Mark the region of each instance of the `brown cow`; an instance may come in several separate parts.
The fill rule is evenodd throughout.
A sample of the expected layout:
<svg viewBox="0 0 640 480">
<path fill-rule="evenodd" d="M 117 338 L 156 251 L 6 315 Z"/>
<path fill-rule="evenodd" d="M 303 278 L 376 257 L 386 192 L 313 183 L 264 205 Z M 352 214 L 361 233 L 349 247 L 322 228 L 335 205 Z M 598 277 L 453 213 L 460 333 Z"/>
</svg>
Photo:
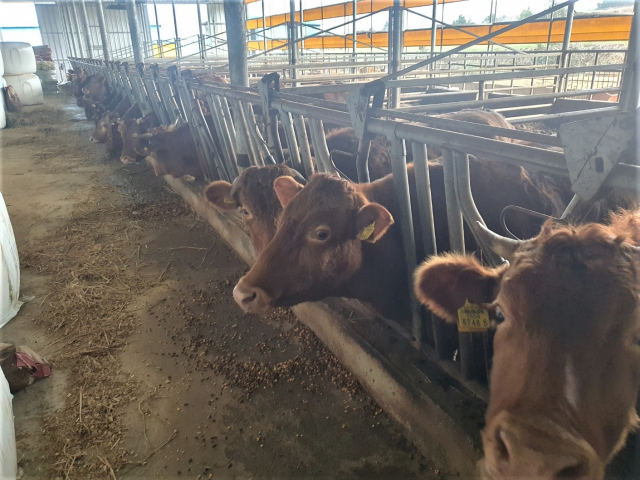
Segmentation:
<svg viewBox="0 0 640 480">
<path fill-rule="evenodd" d="M 170 126 L 161 126 L 150 129 L 148 133 L 138 136 L 134 145 L 135 152 L 144 156 L 152 156 L 155 160 L 152 165 L 157 176 L 171 175 L 172 177 L 177 178 L 187 175 L 197 178 L 202 178 L 204 174 L 200 165 L 197 147 L 187 122 L 177 127 L 177 123 Z M 204 117 L 219 153 L 221 150 L 221 146 L 214 127 L 212 115 L 207 113 Z"/>
<path fill-rule="evenodd" d="M 118 128 L 123 144 L 120 159 L 122 163 L 127 164 L 133 163 L 144 159 L 144 155 L 138 154 L 135 150 L 136 141 L 139 135 L 145 134 L 148 130 L 159 126 L 159 122 L 155 113 L 152 112 L 144 117 L 135 119 L 121 119 L 117 120 Z"/>
<path fill-rule="evenodd" d="M 234 293 L 237 303 L 246 310 L 257 313 L 265 312 L 276 306 L 288 306 L 333 296 L 355 298 L 369 303 L 381 314 L 390 318 L 407 320 L 409 303 L 407 277 L 399 226 L 392 224 L 397 214 L 392 175 L 368 184 L 355 184 L 327 174 L 315 174 L 304 188 L 288 177 L 275 179 L 274 190 L 285 207 L 275 236 L 246 276 L 239 281 Z M 543 175 L 523 175 L 524 169 L 488 161 L 471 159 L 470 164 L 471 189 L 478 209 L 489 227 L 496 230 L 501 228 L 500 214 L 505 206 L 514 205 L 557 216 L 572 196 L 557 188 L 553 178 Z M 437 248 L 447 251 L 449 244 L 442 163 L 429 161 Z M 538 233 L 540 223 L 523 215 L 510 224 L 511 231 L 520 238 L 529 238 Z M 417 204 L 412 164 L 408 168 L 412 206 Z M 417 247 L 422 245 L 418 210 L 413 208 Z M 373 223 L 374 233 L 361 241 L 362 229 Z M 469 251 L 476 248 L 472 235 L 466 234 L 465 239 Z M 360 217 L 360 209 L 366 207 L 367 216 Z M 315 233 L 321 234 L 324 239 L 314 238 Z"/>
<path fill-rule="evenodd" d="M 217 181 L 210 184 L 204 191 L 205 198 L 219 210 L 225 212 L 237 211 L 248 230 L 256 256 L 262 252 L 275 234 L 277 227 L 277 221 L 282 211 L 282 207 L 273 189 L 275 179 L 282 176 L 288 176 L 304 183 L 304 178 L 295 170 L 283 165 L 271 165 L 262 167 L 253 166 L 246 169 L 231 184 L 225 181 Z"/>
<path fill-rule="evenodd" d="M 100 143 L 106 143 L 108 128 L 110 128 L 110 124 L 126 113 L 131 108 L 131 104 L 129 98 L 125 96 L 116 106 L 113 111 L 107 111 L 103 113 L 99 120 L 96 121 L 96 127 L 93 134 L 90 138 L 90 141 Z"/>
<path fill-rule="evenodd" d="M 509 260 L 510 265 L 494 268 L 483 267 L 474 257 L 448 256 L 432 258 L 417 270 L 415 287 L 417 295 L 432 310 L 452 323 L 457 322 L 457 310 L 467 301 L 482 305 L 498 319 L 494 343 L 494 356 L 490 382 L 490 398 L 483 435 L 484 459 L 480 467 L 484 479 L 525 478 L 578 478 L 592 480 L 603 480 L 605 466 L 624 445 L 628 432 L 639 424 L 635 406 L 640 385 L 640 213 L 623 212 L 613 216 L 609 225 L 555 226 L 548 222 L 536 238 L 523 242 L 506 239 L 478 226 L 478 232 L 498 254 Z"/>
<path fill-rule="evenodd" d="M 112 114 L 110 118 L 110 122 L 107 127 L 107 133 L 106 148 L 109 155 L 119 155 L 123 145 L 122 138 L 118 129 L 118 119 L 117 114 Z M 141 117 L 142 115 L 139 105 L 136 103 L 132 105 L 122 117 L 122 119 L 133 119 Z"/>
<path fill-rule="evenodd" d="M 82 102 L 85 109 L 85 117 L 90 120 L 93 119 L 94 113 L 93 105 L 97 103 L 103 103 L 106 99 L 110 92 L 109 86 L 106 78 L 100 75 L 93 75 L 87 82 L 82 89 L 83 99 L 82 97 Z"/>
</svg>

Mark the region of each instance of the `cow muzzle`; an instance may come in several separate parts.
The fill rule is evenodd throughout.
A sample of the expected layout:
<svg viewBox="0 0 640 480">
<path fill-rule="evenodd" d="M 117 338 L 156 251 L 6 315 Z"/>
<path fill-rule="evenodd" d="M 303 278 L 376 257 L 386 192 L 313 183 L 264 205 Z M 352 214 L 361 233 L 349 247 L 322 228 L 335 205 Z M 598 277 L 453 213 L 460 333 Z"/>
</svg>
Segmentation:
<svg viewBox="0 0 640 480">
<path fill-rule="evenodd" d="M 264 314 L 268 313 L 272 310 L 271 299 L 265 291 L 259 288 L 250 286 L 245 282 L 243 276 L 233 290 L 233 297 L 236 302 L 245 312 L 257 314 Z"/>
<path fill-rule="evenodd" d="M 544 418 L 518 417 L 504 410 L 492 420 L 483 433 L 483 441 L 485 458 L 479 463 L 483 480 L 532 479 L 558 480 L 568 478 L 584 480 L 604 480 L 604 463 L 598 456 L 593 448 L 584 440 L 550 420 Z"/>
<path fill-rule="evenodd" d="M 122 163 L 126 165 L 135 163 L 135 159 L 132 158 L 128 156 L 121 156 L 120 160 L 121 160 Z"/>
</svg>

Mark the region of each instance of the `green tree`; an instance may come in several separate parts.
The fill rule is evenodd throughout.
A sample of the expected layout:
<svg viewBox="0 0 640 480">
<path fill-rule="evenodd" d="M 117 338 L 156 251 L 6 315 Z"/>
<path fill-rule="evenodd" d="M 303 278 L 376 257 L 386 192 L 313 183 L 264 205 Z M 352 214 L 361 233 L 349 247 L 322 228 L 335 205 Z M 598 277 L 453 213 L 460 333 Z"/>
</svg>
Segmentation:
<svg viewBox="0 0 640 480">
<path fill-rule="evenodd" d="M 528 7 L 520 13 L 518 17 L 518 20 L 522 20 L 532 15 L 532 11 L 531 11 L 530 7 Z"/>
<path fill-rule="evenodd" d="M 629 6 L 634 6 L 634 0 L 604 0 L 597 4 L 597 9 L 600 10 Z"/>
<path fill-rule="evenodd" d="M 452 22 L 454 24 L 467 24 L 469 23 L 466 18 L 465 16 L 461 15 L 457 19 Z"/>
</svg>

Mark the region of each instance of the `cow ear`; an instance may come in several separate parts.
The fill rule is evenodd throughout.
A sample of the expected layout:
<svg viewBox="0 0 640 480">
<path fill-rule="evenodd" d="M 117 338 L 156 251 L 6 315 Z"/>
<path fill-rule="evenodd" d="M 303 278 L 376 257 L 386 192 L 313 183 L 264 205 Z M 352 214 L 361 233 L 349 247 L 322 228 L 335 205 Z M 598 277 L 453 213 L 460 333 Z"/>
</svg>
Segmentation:
<svg viewBox="0 0 640 480">
<path fill-rule="evenodd" d="M 231 184 L 225 181 L 215 181 L 206 187 L 204 193 L 207 200 L 217 208 L 224 211 L 235 210 L 238 206 L 238 204 L 234 198 L 230 194 L 232 186 Z"/>
<path fill-rule="evenodd" d="M 293 198 L 303 187 L 303 186 L 296 181 L 291 177 L 287 176 L 283 176 L 275 179 L 273 187 L 280 202 L 284 208 Z"/>
<path fill-rule="evenodd" d="M 459 309 L 468 301 L 473 304 L 486 304 L 494 301 L 497 287 L 508 265 L 492 269 L 482 266 L 475 257 L 458 255 L 445 255 L 433 257 L 425 262 L 416 270 L 414 282 L 414 291 L 419 301 L 430 309 L 433 313 L 451 323 L 457 323 Z"/>
<path fill-rule="evenodd" d="M 388 229 L 394 222 L 392 215 L 386 208 L 379 204 L 375 203 L 370 203 L 360 208 L 357 214 L 356 225 L 358 233 L 357 235 L 360 240 L 366 241 L 374 243 L 382 237 L 386 233 Z"/>
</svg>

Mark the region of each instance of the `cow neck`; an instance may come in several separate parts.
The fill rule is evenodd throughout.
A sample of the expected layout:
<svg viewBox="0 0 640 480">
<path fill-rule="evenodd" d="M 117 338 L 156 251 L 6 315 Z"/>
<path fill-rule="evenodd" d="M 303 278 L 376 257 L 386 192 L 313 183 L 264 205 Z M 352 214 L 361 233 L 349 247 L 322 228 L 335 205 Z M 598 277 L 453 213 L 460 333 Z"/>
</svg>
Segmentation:
<svg viewBox="0 0 640 480">
<path fill-rule="evenodd" d="M 396 223 L 390 227 L 386 234 L 375 243 L 362 242 L 362 264 L 355 274 L 340 288 L 346 290 L 350 297 L 369 303 L 377 312 L 386 317 L 394 319 L 400 319 L 407 318 L 409 301 L 407 275 L 404 258 L 400 226 Z M 371 202 L 376 202 L 388 209 L 393 216 L 395 212 L 395 195 L 393 185 L 393 177 L 389 175 L 380 180 L 369 184 L 359 184 L 355 187 Z"/>
</svg>

